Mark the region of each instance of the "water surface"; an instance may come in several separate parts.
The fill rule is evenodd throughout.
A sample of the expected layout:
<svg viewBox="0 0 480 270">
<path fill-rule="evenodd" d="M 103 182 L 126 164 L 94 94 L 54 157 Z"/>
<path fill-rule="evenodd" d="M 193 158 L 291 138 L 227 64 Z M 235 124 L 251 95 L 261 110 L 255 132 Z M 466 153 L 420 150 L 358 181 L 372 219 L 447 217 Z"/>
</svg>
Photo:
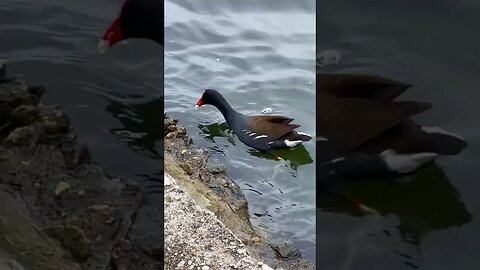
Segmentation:
<svg viewBox="0 0 480 270">
<path fill-rule="evenodd" d="M 378 210 L 382 214 L 364 217 L 353 216 L 349 210 L 337 202 L 328 203 L 317 213 L 318 251 L 317 261 L 321 269 L 478 269 L 480 265 L 479 225 L 480 199 L 477 192 L 480 176 L 478 165 L 480 134 L 478 123 L 480 92 L 478 72 L 480 68 L 480 39 L 477 34 L 479 27 L 480 2 L 476 1 L 378 1 L 343 0 L 323 2 L 318 6 L 317 41 L 317 55 L 341 55 L 338 64 L 333 61 L 320 70 L 327 72 L 345 72 L 375 74 L 409 82 L 415 85 L 400 98 L 432 102 L 432 109 L 416 117 L 418 123 L 430 126 L 439 126 L 467 138 L 470 146 L 459 156 L 441 158 L 435 166 L 430 166 L 411 179 L 400 183 L 384 182 L 371 182 L 344 186 L 347 192 Z"/>
<path fill-rule="evenodd" d="M 152 42 L 143 40 L 135 40 L 114 47 L 102 56 L 98 54 L 96 48 L 99 39 L 116 16 L 123 1 L 114 0 L 96 1 L 92 0 L 74 1 L 46 0 L 41 2 L 30 0 L 1 0 L 0 5 L 0 58 L 10 61 L 9 73 L 21 76 L 30 82 L 36 82 L 45 86 L 47 91 L 42 102 L 50 104 L 58 104 L 68 113 L 76 135 L 88 144 L 94 160 L 100 163 L 110 174 L 142 180 L 147 190 L 150 202 L 158 206 L 163 200 L 160 191 L 159 180 L 163 175 L 163 59 L 162 48 Z"/>
<path fill-rule="evenodd" d="M 274 114 L 283 114 L 291 117 L 302 126 L 302 131 L 313 135 L 315 130 L 314 118 L 315 100 L 314 82 L 315 78 L 315 1 L 275 1 L 276 5 L 263 1 L 167 1 L 165 7 L 165 106 L 167 113 L 177 118 L 200 147 L 208 149 L 213 157 L 225 163 L 228 175 L 238 183 L 247 197 L 253 225 L 258 229 L 274 239 L 291 241 L 313 261 L 315 244 L 315 178 L 313 157 L 315 157 L 314 141 L 309 142 L 293 151 L 281 151 L 277 154 L 287 161 L 277 161 L 254 150 L 239 142 L 224 123 L 223 116 L 213 106 L 205 106 L 195 111 L 194 106 L 206 88 L 218 89 L 237 111 L 246 114 L 261 114 L 263 109 L 270 108 Z"/>
</svg>

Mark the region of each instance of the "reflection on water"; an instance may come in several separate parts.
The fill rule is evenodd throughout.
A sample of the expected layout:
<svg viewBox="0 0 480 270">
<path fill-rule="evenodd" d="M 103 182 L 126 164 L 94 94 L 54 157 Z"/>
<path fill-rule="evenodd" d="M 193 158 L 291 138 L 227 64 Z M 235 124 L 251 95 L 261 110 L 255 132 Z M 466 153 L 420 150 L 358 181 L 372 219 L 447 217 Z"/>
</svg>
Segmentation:
<svg viewBox="0 0 480 270">
<path fill-rule="evenodd" d="M 474 269 L 480 268 L 480 247 L 475 239 L 480 237 L 476 216 L 480 215 L 480 200 L 475 188 L 480 172 L 476 165 L 480 151 L 480 134 L 477 128 L 472 128 L 473 116 L 478 114 L 478 77 L 473 70 L 480 70 L 480 59 L 474 48 L 480 46 L 480 40 L 473 30 L 480 27 L 479 21 L 475 19 L 480 11 L 479 1 L 440 2 L 418 1 L 407 6 L 402 1 L 361 1 L 346 0 L 324 3 L 317 14 L 317 52 L 319 68 L 322 72 L 372 74 L 384 76 L 414 84 L 399 99 L 426 101 L 433 103 L 432 109 L 416 117 L 415 121 L 427 125 L 436 125 L 461 135 L 469 142 L 468 148 L 458 156 L 444 157 L 413 176 L 390 180 L 383 179 L 354 182 L 340 182 L 335 184 L 335 191 L 341 191 L 348 199 L 319 194 L 320 207 L 317 213 L 317 230 L 319 241 L 317 245 L 317 261 L 321 269 Z M 361 215 L 351 206 L 355 199 L 376 210 L 379 214 Z"/>
<path fill-rule="evenodd" d="M 252 148 L 245 150 L 250 154 L 255 157 L 267 159 L 272 160 L 277 160 L 281 159 L 289 161 L 290 166 L 294 169 L 296 169 L 300 166 L 312 163 L 313 160 L 310 154 L 303 144 L 293 149 L 280 149 L 269 153 L 261 152 Z M 213 143 L 215 142 L 215 137 L 225 137 L 229 143 L 233 146 L 237 145 L 236 144 L 233 133 L 229 128 L 225 121 L 224 123 L 202 124 L 198 124 L 198 128 L 203 132 L 200 134 Z"/>
</svg>

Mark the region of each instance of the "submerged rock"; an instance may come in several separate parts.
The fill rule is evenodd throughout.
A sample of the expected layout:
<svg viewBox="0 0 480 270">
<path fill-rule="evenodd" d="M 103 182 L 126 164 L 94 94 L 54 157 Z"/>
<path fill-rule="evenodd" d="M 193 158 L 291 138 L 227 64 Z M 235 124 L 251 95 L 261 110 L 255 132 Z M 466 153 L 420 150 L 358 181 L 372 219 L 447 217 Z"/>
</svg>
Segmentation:
<svg viewBox="0 0 480 270">
<path fill-rule="evenodd" d="M 62 247 L 70 251 L 70 252 L 75 259 L 84 260 L 92 255 L 92 240 L 88 239 L 84 231 L 80 228 L 76 226 L 66 226 L 60 225 L 47 229 L 47 234 L 54 238 L 58 240 Z"/>
<path fill-rule="evenodd" d="M 222 174 L 226 172 L 226 168 L 224 164 L 222 163 L 217 159 L 209 159 L 207 163 L 207 171 L 213 174 Z"/>
</svg>

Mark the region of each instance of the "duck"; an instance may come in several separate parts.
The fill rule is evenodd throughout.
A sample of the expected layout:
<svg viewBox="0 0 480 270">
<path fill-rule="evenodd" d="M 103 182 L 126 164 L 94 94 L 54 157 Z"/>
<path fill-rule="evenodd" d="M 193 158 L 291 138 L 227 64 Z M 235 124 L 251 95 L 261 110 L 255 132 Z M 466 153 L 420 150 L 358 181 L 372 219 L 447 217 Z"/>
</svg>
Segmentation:
<svg viewBox="0 0 480 270">
<path fill-rule="evenodd" d="M 296 130 L 301 125 L 292 123 L 294 119 L 280 115 L 258 115 L 248 116 L 234 110 L 220 92 L 214 89 L 206 89 L 194 107 L 197 109 L 205 105 L 211 105 L 217 108 L 222 114 L 232 131 L 239 139 L 243 143 L 261 152 L 267 152 L 278 149 L 293 148 L 312 139 L 311 135 Z"/>
<path fill-rule="evenodd" d="M 147 39 L 155 42 L 160 45 L 164 44 L 164 0 L 126 0 L 121 8 L 120 13 L 105 32 L 98 44 L 98 51 L 103 54 L 108 48 L 124 40 L 132 38 Z"/>
<path fill-rule="evenodd" d="M 317 125 L 316 140 L 318 172 L 323 172 L 324 178 L 332 176 L 343 178 L 364 178 L 409 175 L 416 172 L 443 155 L 456 155 L 463 151 L 468 145 L 467 141 L 458 135 L 438 127 L 429 127 L 419 125 L 411 118 L 430 109 L 433 105 L 427 102 L 413 101 L 396 101 L 395 99 L 413 85 L 380 76 L 357 74 L 329 74 L 316 72 L 316 117 Z"/>
</svg>

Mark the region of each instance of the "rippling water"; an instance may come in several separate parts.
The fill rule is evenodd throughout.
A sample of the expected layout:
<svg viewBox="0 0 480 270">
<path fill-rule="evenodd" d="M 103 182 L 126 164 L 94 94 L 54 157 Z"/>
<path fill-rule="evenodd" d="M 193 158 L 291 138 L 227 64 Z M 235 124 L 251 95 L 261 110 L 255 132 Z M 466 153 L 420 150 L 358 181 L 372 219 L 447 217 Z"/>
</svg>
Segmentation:
<svg viewBox="0 0 480 270">
<path fill-rule="evenodd" d="M 478 36 L 480 7 L 480 1 L 411 1 L 343 0 L 323 2 L 319 7 L 317 33 L 317 53 L 325 62 L 322 72 L 347 72 L 377 74 L 412 83 L 415 87 L 409 88 L 401 98 L 428 101 L 433 104 L 433 108 L 417 117 L 418 122 L 425 125 L 436 125 L 461 135 L 469 141 L 469 146 L 461 155 L 440 159 L 437 163 L 418 174 L 411 182 L 393 183 L 365 183 L 344 186 L 348 193 L 381 212 L 381 216 L 353 217 L 337 203 L 325 205 L 317 214 L 318 252 L 317 261 L 321 269 L 480 269 L 479 225 L 480 203 L 477 189 L 480 177 L 478 158 L 480 151 L 480 130 L 478 126 L 480 87 L 478 72 L 480 68 L 480 40 Z"/>
<path fill-rule="evenodd" d="M 240 185 L 246 194 L 254 225 L 274 238 L 293 241 L 310 259 L 314 260 L 315 235 L 315 179 L 313 158 L 315 154 L 313 141 L 294 151 L 283 151 L 278 154 L 288 160 L 280 162 L 259 154 L 237 140 L 223 123 L 223 117 L 216 108 L 205 106 L 195 112 L 194 105 L 206 88 L 213 88 L 220 91 L 236 110 L 246 114 L 261 114 L 263 109 L 271 108 L 273 112 L 290 116 L 302 125 L 301 130 L 311 134 L 315 131 L 314 120 L 315 92 L 314 88 L 315 64 L 315 1 L 305 1 L 301 3 L 286 1 L 275 1 L 280 4 L 273 6 L 261 1 L 166 1 L 165 14 L 165 106 L 168 113 L 178 118 L 199 146 L 210 149 L 213 156 L 226 163 L 228 175 Z"/>
<path fill-rule="evenodd" d="M 47 89 L 44 99 L 46 103 L 61 105 L 68 113 L 77 135 L 90 146 L 93 158 L 102 164 L 106 170 L 115 175 L 143 179 L 152 202 L 158 204 L 160 199 L 157 195 L 160 190 L 158 178 L 162 176 L 163 148 L 163 90 L 163 60 L 161 48 L 152 42 L 141 40 L 134 40 L 127 44 L 112 48 L 104 56 L 97 53 L 96 46 L 99 38 L 117 15 L 122 1 L 117 0 L 99 1 L 90 0 L 74 1 L 49 0 L 40 2 L 31 0 L 1 0 L 0 5 L 0 59 L 7 59 L 10 63 L 10 73 L 22 75 L 27 80 L 45 85 Z"/>
</svg>

